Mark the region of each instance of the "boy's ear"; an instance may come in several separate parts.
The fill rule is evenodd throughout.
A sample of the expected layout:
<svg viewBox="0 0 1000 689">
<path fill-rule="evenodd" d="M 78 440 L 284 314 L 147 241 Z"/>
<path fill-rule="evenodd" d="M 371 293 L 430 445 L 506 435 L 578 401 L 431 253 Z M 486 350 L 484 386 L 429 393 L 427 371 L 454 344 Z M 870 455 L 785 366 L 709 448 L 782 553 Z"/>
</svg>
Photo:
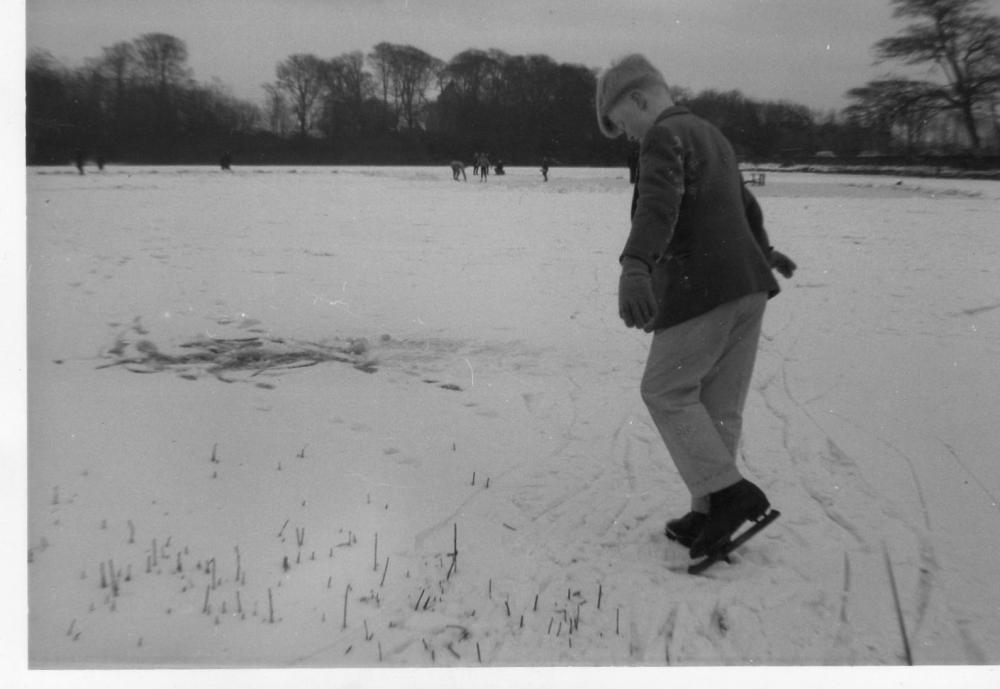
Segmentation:
<svg viewBox="0 0 1000 689">
<path fill-rule="evenodd" d="M 643 110 L 645 109 L 647 104 L 647 100 L 645 96 L 641 91 L 637 90 L 632 90 L 629 95 L 630 100 L 635 104 L 638 109 Z"/>
</svg>

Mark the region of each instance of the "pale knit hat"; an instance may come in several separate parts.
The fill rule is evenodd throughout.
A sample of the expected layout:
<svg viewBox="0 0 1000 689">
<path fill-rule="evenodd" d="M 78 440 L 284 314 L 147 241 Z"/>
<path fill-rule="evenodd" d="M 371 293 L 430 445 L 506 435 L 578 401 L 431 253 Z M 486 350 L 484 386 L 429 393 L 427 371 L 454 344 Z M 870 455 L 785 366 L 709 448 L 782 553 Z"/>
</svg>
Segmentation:
<svg viewBox="0 0 1000 689">
<path fill-rule="evenodd" d="M 651 85 L 666 85 L 664 77 L 643 55 L 635 53 L 626 56 L 614 63 L 599 76 L 596 87 L 595 103 L 599 128 L 606 137 L 615 138 L 623 133 L 608 117 L 610 110 L 630 91 L 644 88 Z"/>
</svg>

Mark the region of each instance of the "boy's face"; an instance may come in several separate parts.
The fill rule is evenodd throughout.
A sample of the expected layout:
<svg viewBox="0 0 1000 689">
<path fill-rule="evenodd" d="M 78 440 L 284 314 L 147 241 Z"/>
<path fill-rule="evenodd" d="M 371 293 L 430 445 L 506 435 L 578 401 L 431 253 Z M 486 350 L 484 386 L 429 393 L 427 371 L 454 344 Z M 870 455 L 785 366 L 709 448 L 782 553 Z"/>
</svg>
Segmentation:
<svg viewBox="0 0 1000 689">
<path fill-rule="evenodd" d="M 630 141 L 640 142 L 653 124 L 654 120 L 654 115 L 650 109 L 647 99 L 639 92 L 632 92 L 620 100 L 608 113 L 608 117 L 614 125 L 624 133 Z"/>
</svg>

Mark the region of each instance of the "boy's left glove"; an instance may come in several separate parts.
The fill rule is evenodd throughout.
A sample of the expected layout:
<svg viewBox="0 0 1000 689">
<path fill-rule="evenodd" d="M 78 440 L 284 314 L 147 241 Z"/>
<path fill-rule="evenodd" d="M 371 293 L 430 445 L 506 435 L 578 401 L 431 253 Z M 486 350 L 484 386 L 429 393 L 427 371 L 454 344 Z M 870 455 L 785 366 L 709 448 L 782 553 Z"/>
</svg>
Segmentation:
<svg viewBox="0 0 1000 689">
<path fill-rule="evenodd" d="M 652 280 L 649 266 L 641 260 L 630 257 L 624 257 L 621 262 L 622 270 L 619 285 L 619 314 L 626 326 L 647 329 L 647 325 L 651 323 L 656 311 L 656 301 L 652 286 Z"/>
<path fill-rule="evenodd" d="M 791 278 L 797 266 L 789 257 L 776 250 L 772 250 L 770 260 L 771 267 L 779 272 L 784 278 Z"/>
</svg>

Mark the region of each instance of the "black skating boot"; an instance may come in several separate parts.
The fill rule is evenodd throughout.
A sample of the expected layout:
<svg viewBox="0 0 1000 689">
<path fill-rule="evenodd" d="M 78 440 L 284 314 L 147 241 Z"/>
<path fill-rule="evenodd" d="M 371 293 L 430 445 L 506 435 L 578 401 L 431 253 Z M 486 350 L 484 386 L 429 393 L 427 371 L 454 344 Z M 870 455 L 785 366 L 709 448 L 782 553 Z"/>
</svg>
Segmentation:
<svg viewBox="0 0 1000 689">
<path fill-rule="evenodd" d="M 668 521 L 665 528 L 665 534 L 668 539 L 675 541 L 685 547 L 690 548 L 696 539 L 701 533 L 708 520 L 708 515 L 700 512 L 691 511 L 682 517 Z"/>
<path fill-rule="evenodd" d="M 702 557 L 725 545 L 735 531 L 747 520 L 757 520 L 765 515 L 770 505 L 768 499 L 758 486 L 742 478 L 739 482 L 709 495 L 710 509 L 708 519 L 701 533 L 690 546 L 690 554 L 692 558 Z"/>
</svg>

